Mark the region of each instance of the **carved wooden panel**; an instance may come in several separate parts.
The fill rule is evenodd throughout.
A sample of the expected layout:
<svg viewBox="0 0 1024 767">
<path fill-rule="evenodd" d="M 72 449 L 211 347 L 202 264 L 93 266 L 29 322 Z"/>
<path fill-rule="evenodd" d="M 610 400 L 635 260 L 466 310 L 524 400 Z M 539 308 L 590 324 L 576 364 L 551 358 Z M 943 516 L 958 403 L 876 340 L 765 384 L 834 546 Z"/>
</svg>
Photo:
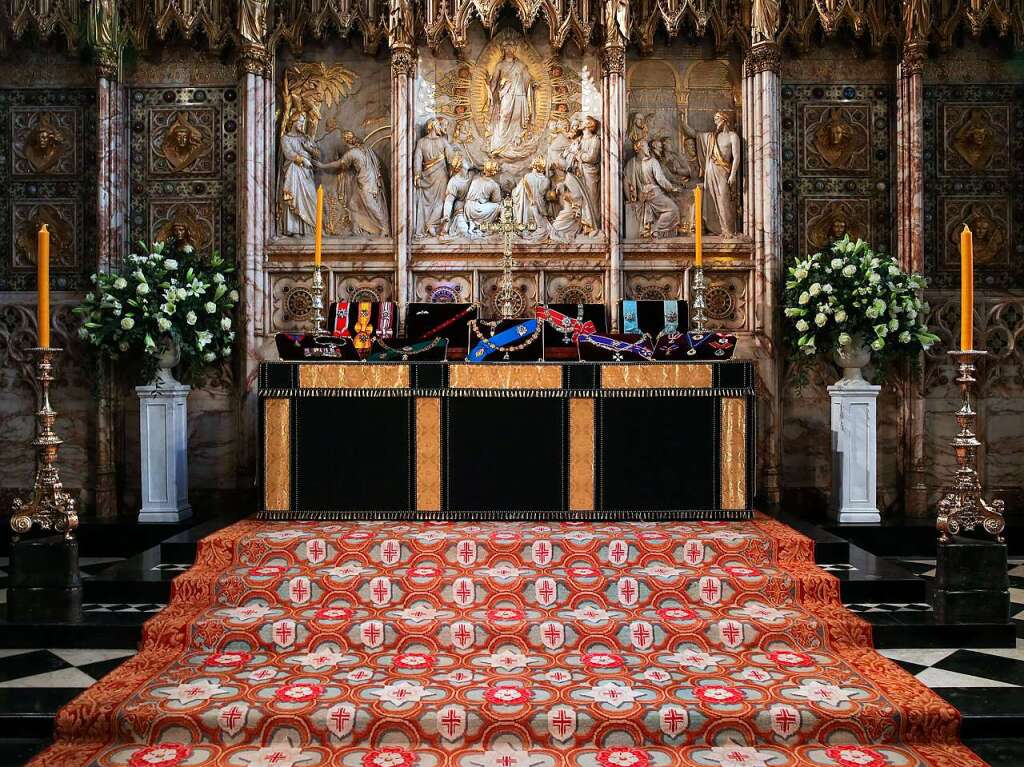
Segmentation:
<svg viewBox="0 0 1024 767">
<path fill-rule="evenodd" d="M 96 237 L 96 120 L 95 91 L 88 89 L 13 89 L 0 89 L 0 290 L 31 290 L 35 288 L 36 241 L 39 225 L 46 223 L 51 233 L 51 286 L 57 290 L 81 290 L 88 286 L 88 275 L 95 267 Z"/>
<path fill-rule="evenodd" d="M 782 90 L 782 115 L 783 241 L 787 258 L 822 250 L 844 235 L 865 239 L 877 250 L 891 251 L 895 227 L 893 223 L 893 191 L 892 122 L 894 118 L 893 90 L 888 86 L 846 84 L 784 84 Z"/>
<path fill-rule="evenodd" d="M 1024 85 L 953 84 L 924 87 L 925 265 L 931 288 L 953 288 L 959 285 L 959 238 L 964 222 L 974 231 L 976 286 L 980 289 L 1012 289 L 1024 287 L 1024 242 L 1019 227 L 1024 218 L 1024 199 L 1019 192 L 1024 180 Z"/>
<path fill-rule="evenodd" d="M 172 236 L 184 240 L 202 253 L 220 252 L 230 260 L 234 259 L 236 244 L 236 178 L 239 120 L 236 90 L 229 87 L 199 87 L 181 88 L 141 87 L 130 90 L 130 242 L 161 240 Z"/>
</svg>

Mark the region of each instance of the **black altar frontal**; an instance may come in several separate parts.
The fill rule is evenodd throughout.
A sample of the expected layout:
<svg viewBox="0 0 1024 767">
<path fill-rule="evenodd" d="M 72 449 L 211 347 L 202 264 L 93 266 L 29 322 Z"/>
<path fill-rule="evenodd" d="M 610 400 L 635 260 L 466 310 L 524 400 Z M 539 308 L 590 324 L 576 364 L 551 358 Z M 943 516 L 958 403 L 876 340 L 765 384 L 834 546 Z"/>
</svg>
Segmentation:
<svg viewBox="0 0 1024 767">
<path fill-rule="evenodd" d="M 426 519 L 738 519 L 751 517 L 755 459 L 753 370 L 750 362 L 552 363 L 484 365 L 441 362 L 263 362 L 259 376 L 260 431 L 263 451 L 259 477 L 263 519 L 421 518 Z"/>
</svg>

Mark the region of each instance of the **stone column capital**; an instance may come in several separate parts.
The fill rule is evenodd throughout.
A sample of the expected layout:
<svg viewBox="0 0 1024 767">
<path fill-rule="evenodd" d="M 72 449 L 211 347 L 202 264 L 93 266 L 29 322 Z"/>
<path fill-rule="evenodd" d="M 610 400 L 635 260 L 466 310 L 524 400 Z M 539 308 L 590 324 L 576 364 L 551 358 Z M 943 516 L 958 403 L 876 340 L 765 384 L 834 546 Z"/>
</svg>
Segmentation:
<svg viewBox="0 0 1024 767">
<path fill-rule="evenodd" d="M 605 46 L 601 51 L 601 59 L 603 75 L 624 75 L 625 69 L 625 46 L 613 44 Z"/>
<path fill-rule="evenodd" d="M 391 67 L 392 75 L 410 77 L 414 75 L 416 63 L 416 52 L 411 44 L 397 43 L 392 46 Z"/>
<path fill-rule="evenodd" d="M 269 50 L 263 44 L 247 42 L 240 47 L 236 62 L 236 64 L 240 78 L 247 74 L 252 74 L 263 77 L 267 77 L 270 71 L 271 57 Z"/>
<path fill-rule="evenodd" d="M 745 75 L 749 77 L 762 72 L 773 72 L 778 73 L 780 69 L 781 56 L 778 44 L 772 41 L 762 41 L 754 44 L 746 56 L 744 63 Z"/>
<path fill-rule="evenodd" d="M 902 77 L 910 77 L 922 75 L 927 51 L 927 43 L 920 41 L 911 41 L 904 46 L 900 63 L 900 72 Z"/>
</svg>

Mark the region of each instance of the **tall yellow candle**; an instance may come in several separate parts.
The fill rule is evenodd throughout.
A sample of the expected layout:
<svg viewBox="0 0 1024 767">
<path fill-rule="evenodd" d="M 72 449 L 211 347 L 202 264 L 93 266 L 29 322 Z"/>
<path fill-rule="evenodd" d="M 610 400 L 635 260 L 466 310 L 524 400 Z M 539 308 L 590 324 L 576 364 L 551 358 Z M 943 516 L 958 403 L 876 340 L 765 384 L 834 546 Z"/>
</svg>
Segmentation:
<svg viewBox="0 0 1024 767">
<path fill-rule="evenodd" d="M 49 275 L 50 241 L 49 231 L 46 224 L 42 224 L 38 232 L 37 247 L 37 286 L 38 292 L 37 311 L 38 343 L 39 347 L 46 348 L 50 345 Z"/>
<path fill-rule="evenodd" d="M 695 246 L 695 262 L 698 267 L 702 267 L 702 187 L 699 185 L 694 188 L 694 224 Z"/>
<path fill-rule="evenodd" d="M 973 349 L 973 238 L 970 228 L 965 223 L 961 235 L 961 350 L 968 351 Z"/>
<path fill-rule="evenodd" d="M 322 247 L 323 209 L 323 190 L 322 185 L 317 187 L 317 204 L 315 234 L 315 241 L 314 262 L 316 267 L 321 267 Z"/>
</svg>

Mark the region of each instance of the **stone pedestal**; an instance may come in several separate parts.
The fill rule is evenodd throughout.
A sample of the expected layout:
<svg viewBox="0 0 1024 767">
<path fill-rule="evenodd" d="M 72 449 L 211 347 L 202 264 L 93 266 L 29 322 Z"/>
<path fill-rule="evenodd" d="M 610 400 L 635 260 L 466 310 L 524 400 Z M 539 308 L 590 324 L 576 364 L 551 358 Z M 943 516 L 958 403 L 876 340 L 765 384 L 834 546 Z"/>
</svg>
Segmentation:
<svg viewBox="0 0 1024 767">
<path fill-rule="evenodd" d="M 954 537 L 950 543 L 938 543 L 936 573 L 932 595 L 932 602 L 937 622 L 947 624 L 973 623 L 1006 624 L 1010 619 L 1010 603 L 1006 545 L 991 541 Z"/>
<path fill-rule="evenodd" d="M 11 543 L 9 582 L 7 596 L 7 614 L 9 622 L 26 623 L 54 622 L 71 623 L 81 621 L 82 587 L 79 568 L 78 540 L 68 540 L 63 534 L 43 537 L 15 541 Z"/>
<path fill-rule="evenodd" d="M 190 517 L 192 513 L 188 500 L 188 486 L 187 443 L 188 429 L 186 400 L 191 387 L 174 381 L 169 383 L 136 387 L 140 402 L 140 414 L 142 493 L 142 506 L 139 516 L 139 522 L 176 522 Z"/>
<path fill-rule="evenodd" d="M 832 501 L 832 515 L 841 524 L 878 523 L 880 519 L 876 499 L 877 477 L 876 450 L 877 397 L 881 387 L 860 379 L 844 379 L 828 388 L 831 399 L 831 432 L 833 456 Z"/>
</svg>

